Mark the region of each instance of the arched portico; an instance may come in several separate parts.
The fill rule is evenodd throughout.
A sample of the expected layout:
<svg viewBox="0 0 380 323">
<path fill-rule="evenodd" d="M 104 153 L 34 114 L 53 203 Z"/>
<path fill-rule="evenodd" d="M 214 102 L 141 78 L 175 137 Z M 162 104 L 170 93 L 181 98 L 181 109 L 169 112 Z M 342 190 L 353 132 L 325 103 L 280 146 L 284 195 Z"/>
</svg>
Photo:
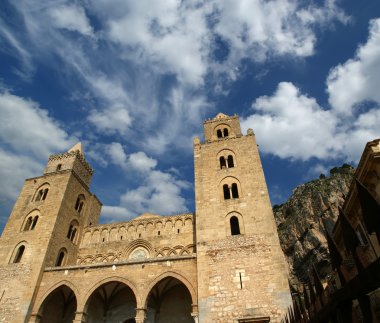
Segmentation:
<svg viewBox="0 0 380 323">
<path fill-rule="evenodd" d="M 117 323 L 122 322 L 131 323 L 135 323 L 137 303 L 135 294 L 131 287 L 124 282 L 119 280 L 114 280 L 108 279 L 107 281 L 103 281 L 99 286 L 95 288 L 89 296 L 85 304 L 84 309 L 86 320 L 87 323 Z"/>
<path fill-rule="evenodd" d="M 72 323 L 75 318 L 77 307 L 77 298 L 72 288 L 71 288 L 65 284 L 61 284 L 61 285 L 57 287 L 46 296 L 39 308 L 37 318 L 39 323 L 49 323 L 53 322 L 62 323 Z"/>
<path fill-rule="evenodd" d="M 193 323 L 197 313 L 194 313 L 196 298 L 195 291 L 189 281 L 181 275 L 173 272 L 169 272 L 157 277 L 149 286 L 145 300 L 146 318 L 145 323 L 175 323 L 180 322 L 189 323 Z"/>
</svg>

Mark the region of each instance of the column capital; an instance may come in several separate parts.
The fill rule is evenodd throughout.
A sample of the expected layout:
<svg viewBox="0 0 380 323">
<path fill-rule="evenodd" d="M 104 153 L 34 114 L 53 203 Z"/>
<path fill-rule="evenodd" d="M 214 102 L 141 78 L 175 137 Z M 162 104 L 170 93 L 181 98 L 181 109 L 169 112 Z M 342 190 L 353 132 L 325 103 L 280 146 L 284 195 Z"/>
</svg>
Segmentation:
<svg viewBox="0 0 380 323">
<path fill-rule="evenodd" d="M 136 315 L 135 319 L 136 323 L 144 323 L 146 314 L 146 308 L 136 308 Z"/>
<path fill-rule="evenodd" d="M 31 314 L 31 315 L 28 322 L 31 323 L 39 323 L 41 318 L 43 317 L 41 315 L 37 313 L 38 314 Z"/>
<path fill-rule="evenodd" d="M 76 312 L 75 313 L 75 317 L 73 321 L 73 323 L 85 323 L 86 321 L 86 319 L 87 313 L 83 312 L 78 312 L 80 311 Z"/>
</svg>

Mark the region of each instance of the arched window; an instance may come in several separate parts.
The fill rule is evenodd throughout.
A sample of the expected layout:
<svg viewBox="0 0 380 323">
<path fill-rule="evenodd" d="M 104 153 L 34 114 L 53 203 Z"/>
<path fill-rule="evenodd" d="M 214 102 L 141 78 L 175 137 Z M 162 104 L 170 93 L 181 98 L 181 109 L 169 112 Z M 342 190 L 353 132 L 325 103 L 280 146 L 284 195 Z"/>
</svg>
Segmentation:
<svg viewBox="0 0 380 323">
<path fill-rule="evenodd" d="M 220 167 L 221 169 L 226 168 L 226 161 L 224 156 L 221 156 L 219 159 L 220 163 Z"/>
<path fill-rule="evenodd" d="M 14 258 L 13 263 L 20 263 L 24 252 L 25 250 L 25 246 L 23 245 L 21 245 L 18 249 Z"/>
<path fill-rule="evenodd" d="M 43 200 L 42 201 L 46 199 L 49 189 L 44 185 L 45 187 L 42 188 L 38 190 L 38 192 L 36 196 L 35 201 L 39 201 Z"/>
<path fill-rule="evenodd" d="M 231 235 L 240 235 L 240 231 L 239 222 L 238 218 L 236 216 L 232 216 L 230 219 L 230 223 Z"/>
<path fill-rule="evenodd" d="M 30 213 L 32 214 L 29 214 L 27 220 L 26 220 L 24 225 L 22 229 L 24 231 L 34 230 L 38 221 L 39 216 L 37 215 L 39 214 L 37 210 L 34 211 Z"/>
<path fill-rule="evenodd" d="M 228 130 L 229 129 L 225 128 L 223 130 L 223 137 L 228 137 Z"/>
<path fill-rule="evenodd" d="M 31 225 L 30 230 L 34 230 L 35 227 L 38 221 L 38 216 L 35 216 L 33 220 Z"/>
<path fill-rule="evenodd" d="M 55 265 L 55 266 L 60 267 L 58 266 L 63 266 L 65 261 L 66 255 L 66 251 L 64 250 L 60 250 L 60 251 L 57 258 Z"/>
<path fill-rule="evenodd" d="M 236 183 L 233 183 L 231 189 L 232 194 L 232 198 L 239 198 L 238 189 L 238 187 Z"/>
<path fill-rule="evenodd" d="M 233 156 L 232 155 L 228 155 L 227 160 L 228 169 L 229 168 L 233 168 L 234 166 Z"/>
<path fill-rule="evenodd" d="M 31 226 L 33 222 L 33 218 L 31 216 L 29 217 L 28 218 L 26 222 L 23 230 L 26 231 L 30 230 L 31 228 Z"/>
<path fill-rule="evenodd" d="M 78 229 L 78 225 L 79 225 L 77 221 L 73 220 L 70 225 L 68 230 L 67 237 L 68 239 L 74 243 L 75 243 L 75 239 L 77 234 Z"/>
<path fill-rule="evenodd" d="M 75 209 L 80 215 L 83 209 L 84 203 L 84 197 L 82 194 L 78 196 L 75 206 Z"/>
<path fill-rule="evenodd" d="M 222 132 L 219 128 L 217 131 L 217 136 L 218 138 L 222 138 L 223 136 Z"/>
<path fill-rule="evenodd" d="M 227 184 L 225 184 L 224 183 L 223 188 L 224 199 L 230 199 L 231 197 L 229 188 Z"/>
<path fill-rule="evenodd" d="M 62 167 L 62 164 L 58 164 L 56 170 L 56 171 L 60 171 Z"/>
</svg>

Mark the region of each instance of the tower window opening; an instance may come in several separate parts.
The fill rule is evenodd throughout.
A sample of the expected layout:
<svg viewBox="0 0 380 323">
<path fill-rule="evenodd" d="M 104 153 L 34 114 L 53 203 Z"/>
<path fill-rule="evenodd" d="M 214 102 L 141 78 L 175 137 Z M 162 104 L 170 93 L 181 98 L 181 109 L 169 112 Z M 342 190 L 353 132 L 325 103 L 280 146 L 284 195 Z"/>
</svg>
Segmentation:
<svg viewBox="0 0 380 323">
<path fill-rule="evenodd" d="M 223 130 L 223 137 L 228 137 L 228 130 L 229 129 L 225 128 Z"/>
<path fill-rule="evenodd" d="M 35 216 L 33 220 L 31 225 L 30 230 L 34 230 L 35 227 L 38 221 L 38 216 Z"/>
<path fill-rule="evenodd" d="M 233 183 L 231 188 L 232 194 L 232 198 L 239 198 L 238 189 L 238 187 L 236 183 Z"/>
<path fill-rule="evenodd" d="M 58 164 L 56 170 L 56 171 L 60 171 L 62 167 L 62 164 Z"/>
<path fill-rule="evenodd" d="M 239 222 L 238 218 L 236 216 L 232 216 L 230 219 L 230 225 L 231 231 L 231 235 L 240 235 L 240 231 Z"/>
<path fill-rule="evenodd" d="M 75 205 L 75 209 L 80 215 L 83 209 L 84 203 L 84 197 L 85 196 L 81 195 L 79 196 L 78 197 Z"/>
<path fill-rule="evenodd" d="M 43 192 L 42 200 L 45 200 L 47 196 L 48 192 L 48 188 L 46 188 Z"/>
<path fill-rule="evenodd" d="M 41 189 L 39 190 L 35 199 L 35 201 L 39 201 L 42 200 L 42 201 L 46 199 L 49 189 L 47 188 L 43 189 Z"/>
<path fill-rule="evenodd" d="M 39 191 L 36 197 L 35 201 L 40 201 L 43 195 L 43 190 L 39 190 Z"/>
<path fill-rule="evenodd" d="M 23 229 L 23 231 L 35 230 L 34 229 L 38 221 L 38 215 L 34 216 L 36 217 L 30 216 L 29 216 L 27 220 Z"/>
<path fill-rule="evenodd" d="M 233 168 L 234 166 L 233 156 L 232 155 L 228 155 L 227 160 L 228 169 L 229 168 Z"/>
<path fill-rule="evenodd" d="M 32 217 L 29 217 L 26 222 L 24 229 L 24 231 L 26 231 L 30 230 L 31 226 L 33 222 L 33 221 Z"/>
<path fill-rule="evenodd" d="M 217 131 L 217 136 L 218 138 L 222 138 L 223 136 L 222 132 L 219 128 Z"/>
<path fill-rule="evenodd" d="M 61 250 L 57 258 L 57 260 L 55 266 L 59 267 L 63 265 L 66 253 L 64 253 L 66 252 L 62 250 L 62 252 Z"/>
<path fill-rule="evenodd" d="M 223 185 L 223 192 L 225 201 L 226 199 L 230 199 L 231 197 L 230 191 L 228 185 L 226 184 Z"/>
<path fill-rule="evenodd" d="M 77 234 L 78 228 L 78 223 L 76 221 L 72 221 L 70 225 L 67 233 L 67 237 L 71 242 L 75 243 L 75 239 Z"/>
<path fill-rule="evenodd" d="M 13 263 L 20 263 L 23 256 L 23 254 L 25 250 L 25 246 L 23 245 L 18 248 L 18 249 L 15 257 Z"/>
<path fill-rule="evenodd" d="M 226 161 L 224 157 L 225 156 L 221 156 L 219 159 L 220 163 L 220 167 L 221 169 L 226 168 Z"/>
<path fill-rule="evenodd" d="M 177 233 L 180 233 L 180 229 L 177 229 Z"/>
<path fill-rule="evenodd" d="M 160 235 L 160 231 L 158 231 L 158 235 Z"/>
<path fill-rule="evenodd" d="M 72 233 L 73 227 L 73 225 L 70 225 L 69 228 L 67 235 L 67 238 L 70 239 Z"/>
</svg>

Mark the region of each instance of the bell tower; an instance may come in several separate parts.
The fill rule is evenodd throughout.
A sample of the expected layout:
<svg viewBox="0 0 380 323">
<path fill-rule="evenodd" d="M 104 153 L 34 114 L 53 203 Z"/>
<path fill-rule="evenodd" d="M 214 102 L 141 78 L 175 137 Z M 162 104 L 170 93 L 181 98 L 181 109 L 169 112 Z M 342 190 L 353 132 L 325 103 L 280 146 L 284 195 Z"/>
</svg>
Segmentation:
<svg viewBox="0 0 380 323">
<path fill-rule="evenodd" d="M 194 138 L 196 225 L 199 322 L 273 322 L 279 322 L 291 304 L 291 299 L 289 290 L 287 266 L 281 249 L 254 132 L 250 128 L 246 135 L 242 134 L 238 116 L 230 116 L 220 113 L 215 117 L 204 122 L 204 143 L 198 138 Z"/>
<path fill-rule="evenodd" d="M 89 191 L 89 187 L 93 171 L 85 159 L 80 142 L 67 152 L 50 156 L 43 175 L 26 180 L 2 234 L 0 242 L 0 318 L 10 322 L 23 322 L 27 320 L 44 271 L 48 267 L 71 265 L 76 263 L 80 235 L 84 227 L 96 223 L 100 214 L 101 204 L 97 198 Z"/>
</svg>

